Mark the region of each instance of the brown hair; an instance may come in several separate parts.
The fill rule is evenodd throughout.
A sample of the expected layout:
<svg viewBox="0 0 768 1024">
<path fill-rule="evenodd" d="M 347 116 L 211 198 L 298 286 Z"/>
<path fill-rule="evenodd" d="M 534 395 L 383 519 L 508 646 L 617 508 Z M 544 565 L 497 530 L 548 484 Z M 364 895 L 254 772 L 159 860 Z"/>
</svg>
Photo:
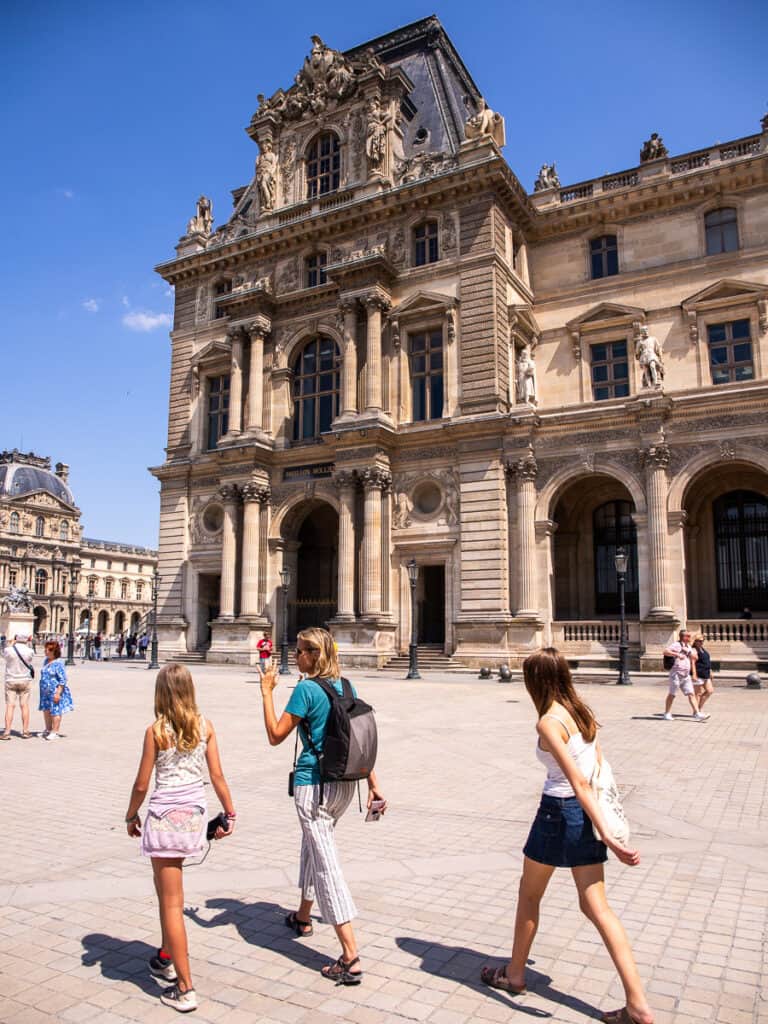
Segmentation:
<svg viewBox="0 0 768 1024">
<path fill-rule="evenodd" d="M 53 652 L 52 655 L 53 659 L 60 659 L 62 655 L 60 644 L 54 640 L 50 640 L 45 643 L 45 648 L 46 654 L 49 650 Z"/>
<path fill-rule="evenodd" d="M 592 711 L 587 704 L 582 701 L 575 689 L 569 667 L 565 658 L 554 647 L 546 647 L 528 656 L 522 666 L 525 685 L 540 717 L 547 713 L 555 700 L 561 704 L 572 716 L 584 740 L 591 743 L 596 737 L 598 724 Z"/>
<path fill-rule="evenodd" d="M 307 673 L 310 678 L 340 678 L 340 670 L 335 642 L 332 635 L 326 630 L 318 627 L 314 627 L 302 631 L 297 634 L 297 641 L 302 640 L 314 649 L 313 653 L 314 657 L 313 671 Z"/>
<path fill-rule="evenodd" d="M 152 728 L 154 737 L 159 749 L 167 749 L 173 744 L 179 752 L 190 752 L 199 745 L 201 737 L 200 716 L 197 706 L 193 680 L 187 667 L 177 663 L 169 663 L 160 670 L 156 679 L 154 706 L 156 718 Z"/>
</svg>

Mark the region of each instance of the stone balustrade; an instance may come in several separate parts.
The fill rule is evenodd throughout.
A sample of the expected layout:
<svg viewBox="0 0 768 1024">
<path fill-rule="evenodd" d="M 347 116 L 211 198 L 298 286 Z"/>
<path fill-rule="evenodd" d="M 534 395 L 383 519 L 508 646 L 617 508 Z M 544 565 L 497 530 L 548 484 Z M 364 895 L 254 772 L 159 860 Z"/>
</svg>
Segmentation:
<svg viewBox="0 0 768 1024">
<path fill-rule="evenodd" d="M 552 622 L 552 637 L 554 646 L 559 647 L 565 644 L 594 644 L 610 646 L 618 645 L 620 638 L 620 622 L 615 620 L 579 620 L 569 621 L 561 620 Z M 637 621 L 627 620 L 626 625 L 629 644 L 639 642 L 639 625 Z"/>
<path fill-rule="evenodd" d="M 710 619 L 700 623 L 696 631 L 702 634 L 705 643 L 720 644 L 727 644 L 739 643 L 751 646 L 764 644 L 768 646 L 768 620 L 720 620 Z"/>
</svg>

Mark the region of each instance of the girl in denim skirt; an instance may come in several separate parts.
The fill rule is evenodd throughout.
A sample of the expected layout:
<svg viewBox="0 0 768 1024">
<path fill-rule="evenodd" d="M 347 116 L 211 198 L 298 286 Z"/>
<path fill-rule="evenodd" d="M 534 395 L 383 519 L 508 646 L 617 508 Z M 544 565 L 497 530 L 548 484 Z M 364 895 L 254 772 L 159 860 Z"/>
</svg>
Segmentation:
<svg viewBox="0 0 768 1024">
<path fill-rule="evenodd" d="M 606 901 L 603 866 L 609 847 L 619 860 L 630 866 L 639 864 L 639 854 L 616 843 L 610 834 L 589 783 L 600 756 L 595 715 L 576 693 L 566 660 L 553 648 L 546 648 L 526 658 L 523 667 L 525 685 L 538 713 L 536 754 L 547 772 L 540 805 L 524 848 L 523 872 L 520 884 L 511 961 L 502 968 L 483 967 L 481 981 L 490 986 L 516 995 L 525 992 L 525 967 L 538 926 L 540 903 L 555 867 L 570 867 L 576 886 L 580 909 L 598 930 L 620 976 L 625 992 L 626 1006 L 603 1015 L 602 1020 L 610 1024 L 653 1024 L 653 1018 L 624 928 Z M 593 824 L 603 841 L 595 839 Z"/>
</svg>

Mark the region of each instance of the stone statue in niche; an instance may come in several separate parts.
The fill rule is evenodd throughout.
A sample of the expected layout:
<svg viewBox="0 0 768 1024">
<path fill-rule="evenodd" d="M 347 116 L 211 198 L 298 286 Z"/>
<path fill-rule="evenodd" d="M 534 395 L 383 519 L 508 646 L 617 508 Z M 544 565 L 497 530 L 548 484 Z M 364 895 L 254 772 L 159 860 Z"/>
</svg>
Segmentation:
<svg viewBox="0 0 768 1024">
<path fill-rule="evenodd" d="M 524 346 L 517 360 L 516 389 L 518 403 L 535 405 L 537 400 L 537 391 L 536 368 L 530 346 Z"/>
<path fill-rule="evenodd" d="M 277 158 L 271 140 L 265 140 L 261 148 L 261 152 L 256 163 L 256 175 L 261 211 L 269 211 L 275 208 L 277 189 Z"/>
<path fill-rule="evenodd" d="M 196 206 L 196 215 L 188 221 L 187 231 L 187 235 L 198 234 L 209 236 L 211 232 L 213 222 L 212 211 L 212 202 L 208 197 L 201 195 L 197 201 Z"/>
<path fill-rule="evenodd" d="M 537 178 L 534 184 L 534 192 L 546 190 L 553 188 L 560 188 L 561 183 L 556 170 L 556 163 L 550 165 L 545 163 L 542 165 Z"/>
<path fill-rule="evenodd" d="M 661 388 L 664 376 L 664 372 L 661 354 L 661 347 L 656 337 L 649 334 L 647 327 L 642 326 L 635 344 L 635 354 L 642 369 L 642 387 L 647 388 Z"/>
<path fill-rule="evenodd" d="M 505 143 L 505 132 L 504 119 L 502 115 L 491 110 L 483 99 L 478 113 L 469 118 L 465 124 L 465 136 L 467 140 L 481 139 L 490 137 L 498 147 L 503 147 Z"/>
<path fill-rule="evenodd" d="M 393 527 L 399 529 L 406 528 L 411 525 L 411 514 L 413 510 L 413 504 L 410 498 L 406 492 L 400 492 L 393 496 Z"/>
<path fill-rule="evenodd" d="M 369 101 L 367 117 L 365 151 L 368 159 L 369 169 L 373 172 L 380 172 L 384 170 L 387 152 L 387 134 L 392 118 L 386 111 L 382 111 L 380 102 L 376 97 Z"/>
<path fill-rule="evenodd" d="M 654 131 L 648 140 L 644 141 L 640 154 L 640 162 L 643 163 L 668 156 L 668 148 L 663 144 L 663 139 Z"/>
</svg>

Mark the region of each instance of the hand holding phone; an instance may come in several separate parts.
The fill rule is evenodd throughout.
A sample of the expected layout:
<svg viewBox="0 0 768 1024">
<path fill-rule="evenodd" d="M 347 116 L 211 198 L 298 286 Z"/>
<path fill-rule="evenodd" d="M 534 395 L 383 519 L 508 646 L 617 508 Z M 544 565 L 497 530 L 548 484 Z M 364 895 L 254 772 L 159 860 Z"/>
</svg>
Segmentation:
<svg viewBox="0 0 768 1024">
<path fill-rule="evenodd" d="M 385 810 L 387 805 L 386 800 L 373 800 L 366 816 L 365 821 L 367 822 L 378 821 Z"/>
</svg>

